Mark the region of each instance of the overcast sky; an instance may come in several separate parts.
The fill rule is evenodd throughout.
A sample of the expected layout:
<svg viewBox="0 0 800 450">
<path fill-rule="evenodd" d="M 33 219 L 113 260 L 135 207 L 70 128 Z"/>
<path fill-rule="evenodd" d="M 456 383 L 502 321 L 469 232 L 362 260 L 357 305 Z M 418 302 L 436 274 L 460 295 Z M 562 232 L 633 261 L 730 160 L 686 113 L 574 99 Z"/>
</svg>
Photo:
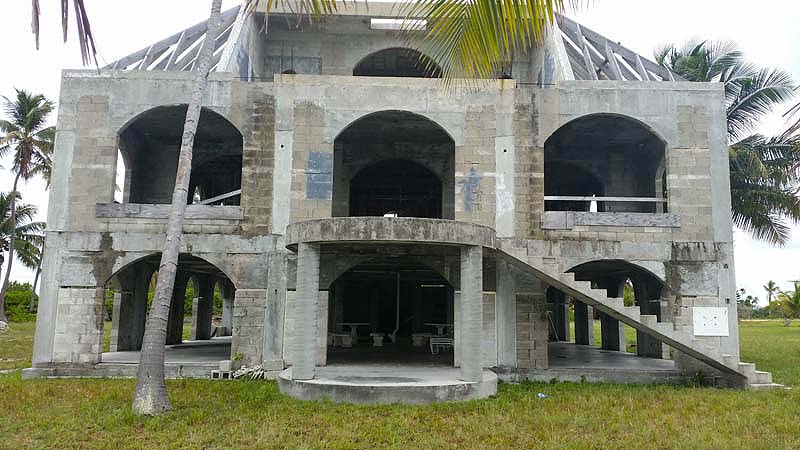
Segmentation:
<svg viewBox="0 0 800 450">
<path fill-rule="evenodd" d="M 781 67 L 792 72 L 795 80 L 800 81 L 800 5 L 796 0 L 763 0 L 756 3 L 743 0 L 675 0 L 664 2 L 633 0 L 590 0 L 589 5 L 570 15 L 583 24 L 651 59 L 653 49 L 667 42 L 683 42 L 691 38 L 735 40 L 749 60 L 762 65 Z M 61 43 L 58 1 L 43 0 L 41 49 L 35 52 L 30 27 L 30 2 L 4 0 L 1 9 L 0 42 L 4 42 L 3 65 L 0 69 L 0 95 L 13 96 L 15 87 L 43 94 L 53 99 L 58 99 L 60 71 L 65 68 L 81 68 L 81 63 L 73 33 L 67 46 Z M 101 66 L 169 36 L 206 18 L 210 2 L 199 0 L 159 0 L 115 1 L 85 0 L 98 46 L 98 58 Z M 753 240 L 738 231 L 735 235 L 737 285 L 764 299 L 762 285 L 771 278 L 787 289 L 791 280 L 800 279 L 800 228 L 796 227 L 794 238 L 790 244 L 780 249 Z M 45 220 L 47 197 L 40 179 L 22 186 L 24 201 L 40 206 L 39 220 Z M 9 159 L 5 158 L 0 164 L 0 191 L 9 191 L 12 183 Z M 763 124 L 763 133 L 776 133 L 786 122 L 777 114 Z M 32 281 L 33 275 L 16 261 L 12 270 L 12 280 Z M 239 1 L 225 0 L 224 8 L 235 6 Z"/>
</svg>

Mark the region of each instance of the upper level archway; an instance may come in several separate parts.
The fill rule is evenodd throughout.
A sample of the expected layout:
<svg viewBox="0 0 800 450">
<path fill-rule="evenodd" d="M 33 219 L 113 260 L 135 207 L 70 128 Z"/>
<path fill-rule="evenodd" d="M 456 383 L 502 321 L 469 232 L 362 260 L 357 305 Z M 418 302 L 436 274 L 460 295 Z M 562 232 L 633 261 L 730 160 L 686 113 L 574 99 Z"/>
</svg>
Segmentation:
<svg viewBox="0 0 800 450">
<path fill-rule="evenodd" d="M 143 203 L 166 204 L 171 202 L 187 105 L 170 105 L 156 107 L 141 113 L 121 128 L 118 134 L 119 149 L 125 165 L 125 174 L 123 190 L 123 203 Z M 243 137 L 239 130 L 223 116 L 207 108 L 202 108 L 193 149 L 192 174 L 190 181 L 189 203 L 209 199 L 241 188 Z M 223 200 L 224 204 L 239 204 L 239 196 Z"/>
<path fill-rule="evenodd" d="M 333 216 L 396 214 L 402 217 L 454 218 L 455 174 L 455 143 L 448 133 L 439 125 L 426 117 L 405 111 L 387 110 L 366 115 L 356 120 L 339 133 L 334 142 L 333 199 Z M 424 189 L 409 184 L 415 180 L 421 182 Z"/>
<path fill-rule="evenodd" d="M 590 114 L 573 120 L 560 127 L 545 141 L 545 157 L 544 164 L 546 197 L 589 197 L 593 195 L 617 198 L 612 201 L 602 201 L 598 206 L 598 211 L 619 212 L 666 212 L 664 200 L 666 189 L 663 169 L 666 156 L 666 142 L 649 127 L 640 121 L 630 117 L 614 114 Z M 546 203 L 546 210 L 587 210 L 588 201 L 579 202 L 577 208 L 574 202 L 552 200 Z M 594 177 L 577 177 L 574 183 L 557 183 L 552 180 L 575 179 L 578 172 L 591 173 Z M 619 197 L 633 198 L 630 202 Z M 652 201 L 641 201 L 646 198 Z"/>
<path fill-rule="evenodd" d="M 397 77 L 440 78 L 442 70 L 432 59 L 417 51 L 409 48 L 398 47 L 381 50 L 370 54 L 360 60 L 353 70 L 353 76 Z"/>
</svg>

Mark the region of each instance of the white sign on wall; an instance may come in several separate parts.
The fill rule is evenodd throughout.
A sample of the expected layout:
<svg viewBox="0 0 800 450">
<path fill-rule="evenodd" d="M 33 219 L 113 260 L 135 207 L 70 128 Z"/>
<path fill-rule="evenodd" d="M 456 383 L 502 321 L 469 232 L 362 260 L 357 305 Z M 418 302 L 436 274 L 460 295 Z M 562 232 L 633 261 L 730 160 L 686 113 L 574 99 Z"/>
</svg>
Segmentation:
<svg viewBox="0 0 800 450">
<path fill-rule="evenodd" d="M 729 336 L 728 319 L 728 308 L 724 307 L 693 307 L 693 327 L 695 336 L 717 336 L 724 337 Z"/>
</svg>

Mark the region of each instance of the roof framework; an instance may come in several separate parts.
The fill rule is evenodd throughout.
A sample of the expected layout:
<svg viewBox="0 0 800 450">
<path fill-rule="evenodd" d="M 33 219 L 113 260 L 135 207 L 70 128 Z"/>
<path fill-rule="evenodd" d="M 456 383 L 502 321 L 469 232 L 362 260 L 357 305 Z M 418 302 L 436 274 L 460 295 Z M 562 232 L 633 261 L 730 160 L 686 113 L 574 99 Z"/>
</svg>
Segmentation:
<svg viewBox="0 0 800 450">
<path fill-rule="evenodd" d="M 574 78 L 580 80 L 660 81 L 679 81 L 684 79 L 669 70 L 646 58 L 563 15 L 557 15 L 558 24 L 557 31 L 561 36 Z M 189 71 L 193 69 L 208 28 L 208 21 L 203 21 L 189 28 L 122 58 L 104 67 L 104 69 L 127 70 L 146 70 Z M 239 14 L 241 7 L 236 7 L 222 13 L 222 31 L 216 41 L 212 71 L 226 71 L 234 48 L 238 45 L 246 14 Z"/>
</svg>

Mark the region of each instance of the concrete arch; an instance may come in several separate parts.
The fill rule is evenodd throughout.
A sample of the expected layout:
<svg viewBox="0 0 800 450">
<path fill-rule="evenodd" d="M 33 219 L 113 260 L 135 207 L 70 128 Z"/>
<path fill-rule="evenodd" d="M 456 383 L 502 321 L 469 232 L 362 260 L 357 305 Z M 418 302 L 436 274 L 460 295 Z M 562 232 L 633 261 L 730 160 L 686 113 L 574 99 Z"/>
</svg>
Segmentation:
<svg viewBox="0 0 800 450">
<path fill-rule="evenodd" d="M 138 253 L 133 254 L 129 253 L 117 258 L 113 266 L 111 275 L 101 282 L 103 286 L 115 286 L 117 283 L 115 278 L 132 268 L 142 263 L 150 263 L 154 265 L 154 270 L 158 270 L 157 269 L 161 254 L 160 252 L 152 252 L 144 254 Z M 179 255 L 179 268 L 181 263 L 181 257 L 185 261 L 190 258 L 201 261 L 213 267 L 233 285 L 235 290 L 237 284 L 236 279 L 229 274 L 233 271 L 211 255 L 203 255 L 202 257 L 189 253 L 181 252 Z"/>
<path fill-rule="evenodd" d="M 348 131 L 366 119 L 383 114 L 398 114 L 405 115 L 411 118 L 418 118 L 428 121 L 441 131 L 455 144 L 457 143 L 454 137 L 454 133 L 447 129 L 434 118 L 429 116 L 424 113 L 416 111 L 396 109 L 386 109 L 382 110 L 365 112 L 358 112 L 356 116 L 350 119 L 347 124 L 337 132 L 333 140 L 335 141 L 339 139 Z"/>
<path fill-rule="evenodd" d="M 607 117 L 614 118 L 629 122 L 645 129 L 656 138 L 667 148 L 670 146 L 663 134 L 656 130 L 654 126 L 644 120 L 629 115 L 616 112 L 593 112 L 577 116 L 572 118 L 566 122 L 560 125 L 552 131 L 544 141 L 545 145 L 562 130 L 575 123 L 600 117 Z"/>
<path fill-rule="evenodd" d="M 613 264 L 628 268 L 635 271 L 639 271 L 651 277 L 666 287 L 666 281 L 663 276 L 656 273 L 649 268 L 637 263 L 622 259 L 608 258 L 610 259 L 588 259 L 578 264 L 573 264 L 569 269 L 564 271 L 565 273 L 574 272 L 582 267 L 593 264 Z"/>
<path fill-rule="evenodd" d="M 139 120 L 155 111 L 162 109 L 177 108 L 187 108 L 189 104 L 181 103 L 173 104 L 153 105 L 149 106 L 145 109 L 140 109 L 126 114 L 125 118 L 121 120 L 122 124 L 117 129 L 117 137 L 128 129 L 128 128 Z M 235 124 L 237 123 L 218 109 L 221 109 L 210 106 L 203 106 L 201 109 L 201 114 L 212 114 L 224 120 L 233 126 L 241 136 L 243 135 L 240 124 Z"/>
<path fill-rule="evenodd" d="M 323 290 L 328 289 L 345 274 L 351 270 L 361 265 L 372 263 L 377 263 L 382 261 L 381 257 L 367 256 L 354 256 L 344 260 L 343 264 L 338 265 L 331 270 L 328 277 L 324 277 L 321 273 L 321 286 L 325 286 Z M 458 289 L 458 281 L 450 278 L 444 271 L 432 264 L 423 257 L 417 257 L 409 256 L 403 258 L 403 262 L 410 263 L 414 263 L 427 268 L 434 272 L 447 282 L 452 289 Z"/>
<path fill-rule="evenodd" d="M 432 58 L 417 50 L 406 47 L 395 46 L 385 48 L 370 52 L 358 60 L 354 66 L 353 71 L 353 76 L 412 76 L 410 75 L 393 75 L 389 74 L 383 75 L 366 75 L 364 74 L 369 68 L 365 66 L 372 60 L 379 57 L 391 56 L 409 59 L 415 58 L 422 66 L 415 69 L 426 78 L 438 78 L 442 72 L 441 68 Z M 424 76 L 426 71 L 428 76 Z"/>
</svg>

